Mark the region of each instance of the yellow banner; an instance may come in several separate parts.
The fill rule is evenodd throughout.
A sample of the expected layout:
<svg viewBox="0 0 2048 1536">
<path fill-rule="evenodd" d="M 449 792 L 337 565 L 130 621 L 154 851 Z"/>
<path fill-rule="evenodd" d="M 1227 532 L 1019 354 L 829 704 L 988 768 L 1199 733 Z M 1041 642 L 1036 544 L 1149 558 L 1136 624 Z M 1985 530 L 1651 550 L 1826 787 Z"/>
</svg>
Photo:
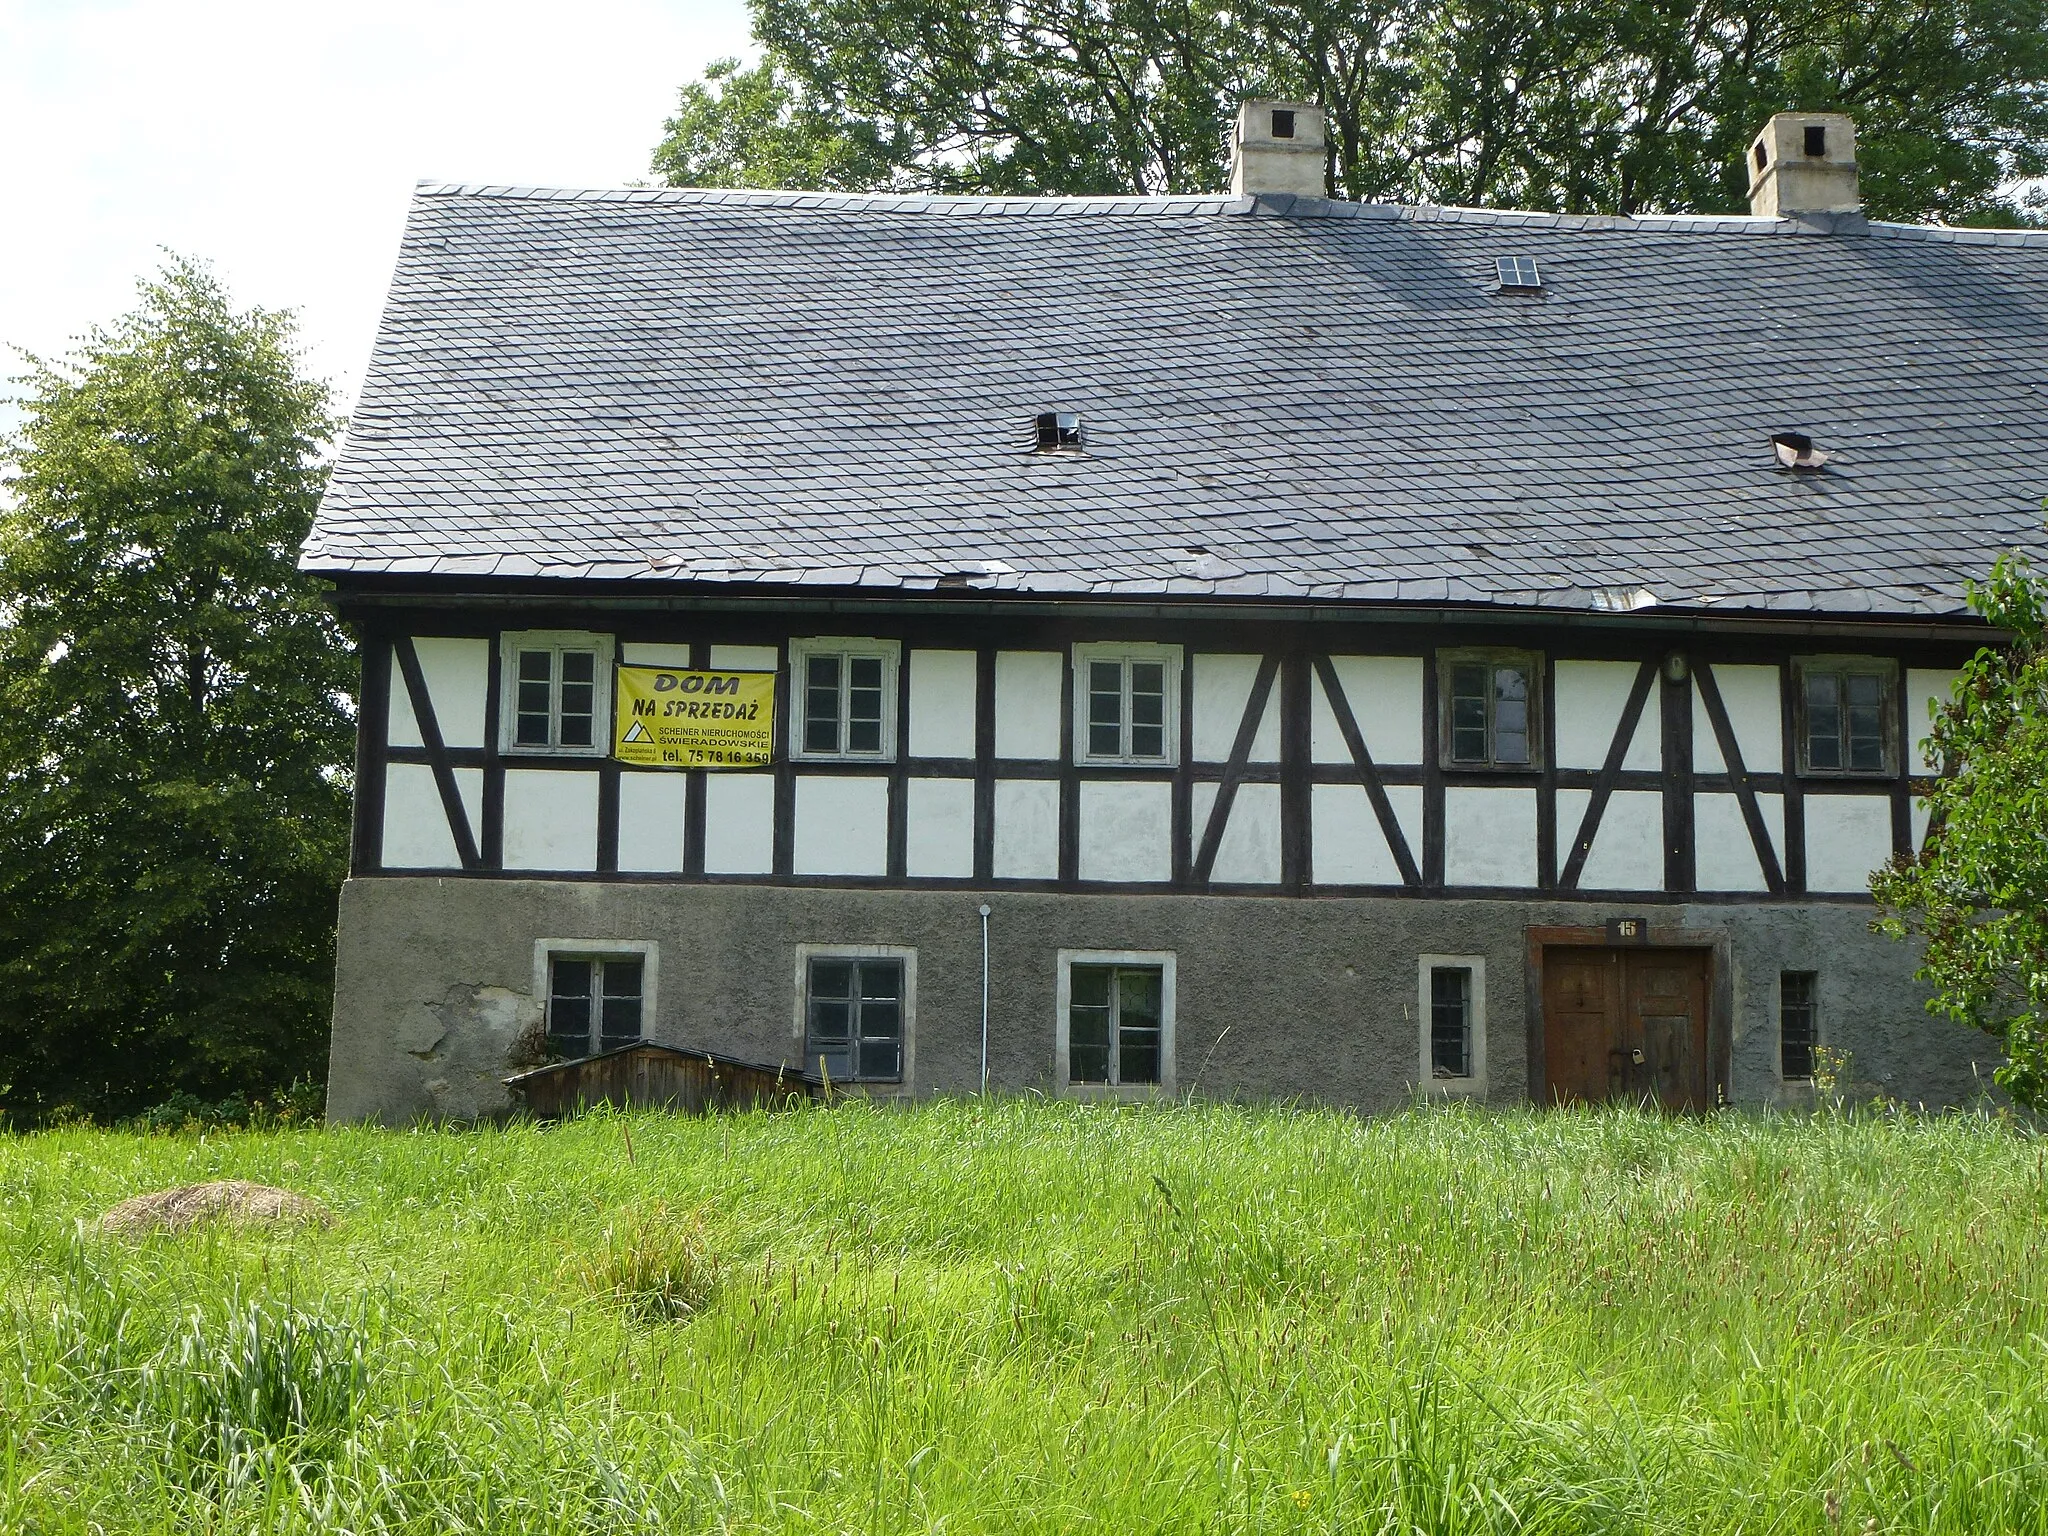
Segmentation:
<svg viewBox="0 0 2048 1536">
<path fill-rule="evenodd" d="M 626 763 L 671 768 L 747 768 L 768 766 L 772 761 L 774 672 L 727 672 L 620 666 L 617 675 L 613 756 Z"/>
</svg>

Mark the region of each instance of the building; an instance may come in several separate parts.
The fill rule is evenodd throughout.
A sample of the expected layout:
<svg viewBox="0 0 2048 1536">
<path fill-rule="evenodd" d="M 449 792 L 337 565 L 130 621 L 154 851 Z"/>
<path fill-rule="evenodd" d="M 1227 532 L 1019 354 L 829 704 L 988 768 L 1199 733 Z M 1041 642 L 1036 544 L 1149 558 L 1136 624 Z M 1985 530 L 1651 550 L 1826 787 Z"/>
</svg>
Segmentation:
<svg viewBox="0 0 2048 1536">
<path fill-rule="evenodd" d="M 1991 636 L 1965 609 L 1962 584 L 2015 544 L 2039 551 L 2048 454 L 2048 235 L 1885 226 L 1858 213 L 1853 127 L 1839 116 L 1778 116 L 1755 143 L 1753 216 L 1588 218 L 1325 202 L 1321 118 L 1314 106 L 1252 102 L 1241 112 L 1234 193 L 1196 198 L 999 199 L 421 186 L 360 403 L 302 563 L 334 582 L 365 659 L 353 868 L 341 902 L 330 1112 L 339 1119 L 492 1114 L 518 1069 L 644 1038 L 907 1096 L 976 1090 L 1292 1097 L 1391 1108 L 1419 1089 L 1505 1101 L 1648 1096 L 1674 1106 L 1797 1099 L 1816 1042 L 1851 1053 L 1854 1075 L 1910 1100 L 1964 1101 L 1988 1079 L 1990 1043 L 1924 1015 L 1911 950 L 1869 934 L 1868 872 L 1923 837 L 1921 736 L 1956 667 Z"/>
</svg>

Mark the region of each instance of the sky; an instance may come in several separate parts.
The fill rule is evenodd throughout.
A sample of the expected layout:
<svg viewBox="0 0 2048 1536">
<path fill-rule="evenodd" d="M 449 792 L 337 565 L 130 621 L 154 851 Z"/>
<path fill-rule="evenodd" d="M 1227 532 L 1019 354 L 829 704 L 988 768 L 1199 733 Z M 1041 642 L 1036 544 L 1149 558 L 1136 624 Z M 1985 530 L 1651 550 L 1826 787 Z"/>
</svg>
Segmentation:
<svg viewBox="0 0 2048 1536">
<path fill-rule="evenodd" d="M 618 186 L 649 179 L 648 161 L 680 86 L 716 57 L 750 52 L 743 0 L 90 0 L 0 0 L 0 129 L 8 185 L 0 213 L 0 375 L 22 372 L 20 351 L 61 355 L 75 337 L 133 307 L 136 280 L 160 266 L 164 249 L 209 261 L 237 303 L 298 311 L 310 370 L 351 398 L 366 364 L 412 186 L 420 179 L 574 186 Z"/>
</svg>

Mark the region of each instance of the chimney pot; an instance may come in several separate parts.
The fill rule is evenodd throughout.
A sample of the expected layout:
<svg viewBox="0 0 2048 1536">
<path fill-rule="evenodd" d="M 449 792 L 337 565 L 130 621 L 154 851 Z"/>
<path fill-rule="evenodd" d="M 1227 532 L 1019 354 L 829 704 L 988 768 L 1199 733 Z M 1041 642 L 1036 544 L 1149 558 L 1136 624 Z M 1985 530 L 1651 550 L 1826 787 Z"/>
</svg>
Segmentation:
<svg viewBox="0 0 2048 1536">
<path fill-rule="evenodd" d="M 1796 218 L 1811 214 L 1860 213 L 1861 204 L 1853 120 L 1843 114 L 1786 112 L 1773 115 L 1751 145 L 1749 187 L 1752 213 L 1759 216 Z"/>
<path fill-rule="evenodd" d="M 1327 196 L 1326 135 L 1324 110 L 1311 103 L 1248 99 L 1240 105 L 1232 141 L 1231 192 L 1237 196 L 1289 195 L 1321 198 Z"/>
</svg>

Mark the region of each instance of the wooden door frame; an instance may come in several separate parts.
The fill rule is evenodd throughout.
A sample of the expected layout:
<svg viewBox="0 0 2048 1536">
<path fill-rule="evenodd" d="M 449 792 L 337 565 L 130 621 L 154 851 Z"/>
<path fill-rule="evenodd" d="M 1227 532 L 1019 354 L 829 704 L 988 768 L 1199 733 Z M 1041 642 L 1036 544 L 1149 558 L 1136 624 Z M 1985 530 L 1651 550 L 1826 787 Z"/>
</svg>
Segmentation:
<svg viewBox="0 0 2048 1536">
<path fill-rule="evenodd" d="M 1652 922 L 1646 939 L 1638 944 L 1612 945 L 1605 926 L 1530 926 L 1526 931 L 1525 991 L 1527 1018 L 1528 1091 L 1531 1102 L 1548 1108 L 1544 1005 L 1544 955 L 1551 948 L 1682 949 L 1702 950 L 1709 954 L 1708 995 L 1708 1070 L 1710 1099 L 1716 1106 L 1730 1102 L 1729 1088 L 1732 1053 L 1733 981 L 1731 938 L 1727 933 Z"/>
</svg>

